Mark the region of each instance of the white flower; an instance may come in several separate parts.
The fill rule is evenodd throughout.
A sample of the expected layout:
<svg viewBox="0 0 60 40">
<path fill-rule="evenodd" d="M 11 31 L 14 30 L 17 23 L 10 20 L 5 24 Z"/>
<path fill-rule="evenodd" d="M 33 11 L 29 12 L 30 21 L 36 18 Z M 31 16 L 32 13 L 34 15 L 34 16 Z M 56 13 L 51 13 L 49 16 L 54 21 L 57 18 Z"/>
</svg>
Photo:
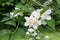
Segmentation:
<svg viewBox="0 0 60 40">
<path fill-rule="evenodd" d="M 37 9 L 37 10 L 32 12 L 31 16 L 35 17 L 37 19 L 41 18 L 40 17 L 40 11 L 44 10 L 42 9 Z"/>
<path fill-rule="evenodd" d="M 37 34 L 35 31 L 33 34 L 30 34 L 35 37 Z"/>
<path fill-rule="evenodd" d="M 12 19 L 14 15 L 14 12 L 10 12 L 10 18 Z"/>
<path fill-rule="evenodd" d="M 30 28 L 27 30 L 31 33 L 35 31 L 34 29 Z"/>
<path fill-rule="evenodd" d="M 19 10 L 21 8 L 15 7 L 15 10 Z"/>
<path fill-rule="evenodd" d="M 30 29 L 32 27 L 36 30 L 40 24 L 38 20 L 39 19 L 37 19 L 34 17 L 30 17 L 32 16 L 28 17 L 25 17 L 26 22 L 25 23 L 24 25 L 27 26 L 29 26 Z"/>
<path fill-rule="evenodd" d="M 37 37 L 35 38 L 39 40 L 40 38 L 41 37 Z"/>
<path fill-rule="evenodd" d="M 32 21 L 30 17 L 24 17 L 24 18 L 26 21 L 24 25 L 24 26 L 28 26 L 31 27 L 32 25 Z"/>
<path fill-rule="evenodd" d="M 44 40 L 49 40 L 49 36 L 45 36 Z"/>
<path fill-rule="evenodd" d="M 21 12 L 18 13 L 13 16 L 15 17 L 19 16 L 17 15 L 23 16 L 23 13 Z"/>
<path fill-rule="evenodd" d="M 27 32 L 26 31 L 26 35 L 29 35 L 31 33 Z"/>
<path fill-rule="evenodd" d="M 44 12 L 41 16 L 41 19 L 51 20 L 51 16 L 50 15 L 52 11 L 51 12 L 51 8 L 48 9 L 48 10 Z"/>
<path fill-rule="evenodd" d="M 33 18 L 32 23 L 33 28 L 36 30 L 40 24 L 38 20 L 39 19 Z"/>
</svg>

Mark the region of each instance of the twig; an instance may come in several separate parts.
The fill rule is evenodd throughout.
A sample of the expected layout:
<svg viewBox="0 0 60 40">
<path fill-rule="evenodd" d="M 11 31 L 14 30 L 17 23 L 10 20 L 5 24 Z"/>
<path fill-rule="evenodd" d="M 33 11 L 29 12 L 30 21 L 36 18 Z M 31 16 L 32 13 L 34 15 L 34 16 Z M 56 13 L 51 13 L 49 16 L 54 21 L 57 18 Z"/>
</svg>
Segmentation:
<svg viewBox="0 0 60 40">
<path fill-rule="evenodd" d="M 33 2 L 40 6 L 45 7 L 40 3 L 39 3 L 34 0 L 32 0 Z"/>
<path fill-rule="evenodd" d="M 12 33 L 15 34 L 18 29 L 19 23 L 18 23 L 16 28 L 14 32 Z"/>
</svg>

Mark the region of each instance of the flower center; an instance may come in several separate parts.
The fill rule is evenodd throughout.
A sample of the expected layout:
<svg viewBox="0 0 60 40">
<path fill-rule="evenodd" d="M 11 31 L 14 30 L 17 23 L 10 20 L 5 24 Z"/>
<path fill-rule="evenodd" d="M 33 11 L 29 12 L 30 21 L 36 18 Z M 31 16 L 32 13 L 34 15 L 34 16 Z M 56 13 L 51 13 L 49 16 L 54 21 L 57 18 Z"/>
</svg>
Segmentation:
<svg viewBox="0 0 60 40">
<path fill-rule="evenodd" d="M 27 21 L 30 25 L 31 24 L 31 20 L 28 19 Z"/>
<path fill-rule="evenodd" d="M 33 25 L 36 25 L 37 24 L 37 20 L 34 20 L 33 23 Z"/>
<path fill-rule="evenodd" d="M 48 14 L 46 13 L 43 15 L 48 16 Z"/>
</svg>

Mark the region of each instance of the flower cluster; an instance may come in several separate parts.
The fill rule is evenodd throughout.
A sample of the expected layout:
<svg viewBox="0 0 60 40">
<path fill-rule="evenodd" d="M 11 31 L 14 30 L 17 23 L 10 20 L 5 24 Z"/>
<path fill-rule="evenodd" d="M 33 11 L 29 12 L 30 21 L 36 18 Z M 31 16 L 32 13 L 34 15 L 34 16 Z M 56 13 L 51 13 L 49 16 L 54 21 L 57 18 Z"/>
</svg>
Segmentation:
<svg viewBox="0 0 60 40">
<path fill-rule="evenodd" d="M 14 12 L 10 12 L 10 19 L 13 19 L 11 18 L 16 17 L 20 15 L 21 16 L 23 16 L 23 13 L 21 12 L 16 13 L 15 10 Z M 21 8 L 15 7 L 16 12 L 17 10 L 21 10 L 19 9 Z"/>
<path fill-rule="evenodd" d="M 44 9 L 42 8 L 43 9 L 38 9 L 32 12 L 30 16 L 31 17 L 24 17 L 26 21 L 24 25 L 27 26 L 29 26 L 28 31 L 27 30 L 26 34 L 30 34 L 34 36 L 38 35 L 36 34 L 38 33 L 34 30 L 38 30 L 36 29 L 40 26 L 38 25 L 46 25 L 47 24 L 45 20 L 51 20 L 51 16 L 50 15 L 52 11 L 51 12 L 51 8 L 50 8 L 47 10 L 42 14 L 41 15 L 41 11 Z M 36 38 L 40 39 L 41 38 L 37 36 Z"/>
</svg>

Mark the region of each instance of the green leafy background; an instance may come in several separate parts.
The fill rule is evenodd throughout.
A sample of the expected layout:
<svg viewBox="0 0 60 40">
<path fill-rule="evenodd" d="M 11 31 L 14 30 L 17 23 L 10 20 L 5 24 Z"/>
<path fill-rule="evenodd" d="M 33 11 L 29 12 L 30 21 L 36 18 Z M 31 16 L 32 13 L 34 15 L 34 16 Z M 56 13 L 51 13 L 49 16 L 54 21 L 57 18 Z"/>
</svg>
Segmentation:
<svg viewBox="0 0 60 40">
<path fill-rule="evenodd" d="M 52 3 L 51 1 L 43 0 L 36 0 L 36 2 L 35 2 L 31 0 L 0 0 L 0 40 L 27 40 L 31 37 L 30 36 L 26 36 L 26 34 L 25 34 L 28 28 L 24 26 L 24 21 L 25 23 L 24 16 L 28 16 L 32 13 L 31 12 L 37 9 L 43 8 L 44 10 L 40 13 L 42 13 L 48 9 L 48 8 L 52 8 L 52 14 L 51 12 L 52 20 L 48 21 L 47 22 L 46 20 L 47 24 L 48 25 L 39 27 L 39 31 L 40 30 L 42 34 L 41 35 L 41 40 L 43 40 L 44 36 L 48 35 L 50 38 L 50 40 L 60 40 L 60 0 L 52 0 Z M 15 12 L 16 13 L 21 12 L 25 15 L 21 16 L 20 16 L 10 19 L 10 12 Z M 15 10 L 15 6 L 16 7 L 20 8 L 20 10 Z M 42 6 L 40 4 L 41 2 Z"/>
</svg>

